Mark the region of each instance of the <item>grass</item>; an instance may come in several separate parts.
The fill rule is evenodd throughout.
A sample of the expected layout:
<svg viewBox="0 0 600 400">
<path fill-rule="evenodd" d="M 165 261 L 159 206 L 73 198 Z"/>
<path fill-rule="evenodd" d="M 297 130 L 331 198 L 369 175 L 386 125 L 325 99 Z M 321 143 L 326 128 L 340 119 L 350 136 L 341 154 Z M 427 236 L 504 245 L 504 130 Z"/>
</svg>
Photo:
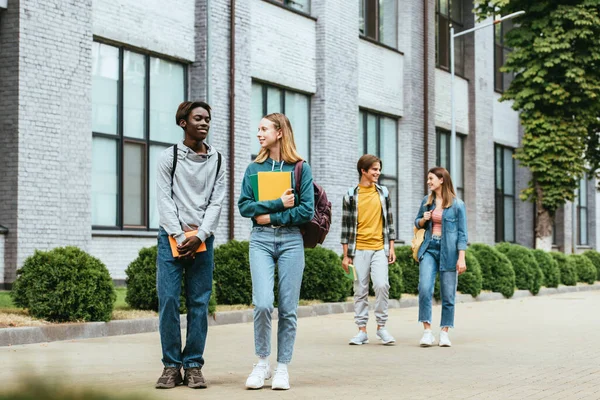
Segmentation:
<svg viewBox="0 0 600 400">
<path fill-rule="evenodd" d="M 12 299 L 10 296 L 10 292 L 8 291 L 0 291 L 0 309 L 10 309 L 15 308 L 17 307 L 13 304 Z"/>
</svg>

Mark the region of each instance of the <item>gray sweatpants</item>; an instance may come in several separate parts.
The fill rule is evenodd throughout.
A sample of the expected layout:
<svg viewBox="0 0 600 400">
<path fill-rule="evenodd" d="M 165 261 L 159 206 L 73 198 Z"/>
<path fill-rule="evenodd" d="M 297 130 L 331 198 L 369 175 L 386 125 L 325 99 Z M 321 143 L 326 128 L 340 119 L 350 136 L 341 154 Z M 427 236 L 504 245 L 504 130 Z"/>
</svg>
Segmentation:
<svg viewBox="0 0 600 400">
<path fill-rule="evenodd" d="M 387 321 L 388 317 L 389 281 L 388 276 L 388 261 L 383 250 L 356 250 L 355 256 L 353 262 L 356 269 L 358 280 L 354 282 L 354 297 L 355 323 L 360 327 L 366 326 L 368 321 L 368 314 L 369 306 L 368 302 L 369 282 L 369 274 L 373 283 L 373 288 L 376 296 L 375 307 L 375 316 L 378 325 L 384 327 Z"/>
</svg>

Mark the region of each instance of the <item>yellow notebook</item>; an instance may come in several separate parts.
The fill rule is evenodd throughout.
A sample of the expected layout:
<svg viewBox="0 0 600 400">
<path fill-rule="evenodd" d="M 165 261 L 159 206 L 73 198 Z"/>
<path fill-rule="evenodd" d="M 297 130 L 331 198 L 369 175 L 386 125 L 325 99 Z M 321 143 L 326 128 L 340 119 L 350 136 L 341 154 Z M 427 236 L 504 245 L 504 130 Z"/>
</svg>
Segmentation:
<svg viewBox="0 0 600 400">
<path fill-rule="evenodd" d="M 289 172 L 258 172 L 258 201 L 274 200 L 280 198 L 286 190 L 291 189 L 292 187 L 291 171 Z"/>
<path fill-rule="evenodd" d="M 177 243 L 175 239 L 171 236 L 169 236 L 169 241 L 172 252 L 173 257 L 177 258 L 178 256 L 179 258 L 179 252 L 177 248 Z M 186 238 L 197 235 L 198 234 L 198 230 L 193 230 L 184 233 Z M 206 251 L 206 245 L 203 241 L 196 251 L 196 253 Z"/>
</svg>

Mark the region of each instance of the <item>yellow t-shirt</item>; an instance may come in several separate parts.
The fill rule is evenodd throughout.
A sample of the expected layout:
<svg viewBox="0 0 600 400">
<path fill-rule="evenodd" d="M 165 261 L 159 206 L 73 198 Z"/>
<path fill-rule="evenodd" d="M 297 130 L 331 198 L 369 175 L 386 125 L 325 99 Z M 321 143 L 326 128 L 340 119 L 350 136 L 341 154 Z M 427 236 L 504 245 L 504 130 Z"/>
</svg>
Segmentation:
<svg viewBox="0 0 600 400">
<path fill-rule="evenodd" d="M 356 240 L 356 250 L 380 250 L 384 248 L 383 237 L 383 225 L 381 204 L 379 195 L 374 184 L 369 187 L 359 185 L 358 190 L 358 222 Z"/>
</svg>

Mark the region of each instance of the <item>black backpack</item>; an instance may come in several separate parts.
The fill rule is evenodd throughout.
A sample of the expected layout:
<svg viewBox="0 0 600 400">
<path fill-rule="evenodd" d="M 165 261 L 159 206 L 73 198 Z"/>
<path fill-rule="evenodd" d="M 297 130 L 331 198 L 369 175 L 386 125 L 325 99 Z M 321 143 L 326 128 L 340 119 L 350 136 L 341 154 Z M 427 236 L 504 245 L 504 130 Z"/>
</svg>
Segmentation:
<svg viewBox="0 0 600 400">
<path fill-rule="evenodd" d="M 173 184 L 174 176 L 177 164 L 177 157 L 178 147 L 176 143 L 173 147 L 173 164 L 171 174 L 171 196 L 173 199 Z M 222 161 L 222 157 L 221 153 L 217 151 L 218 157 L 217 171 L 216 174 L 215 179 L 217 178 L 220 171 Z"/>
<path fill-rule="evenodd" d="M 303 238 L 305 248 L 313 248 L 323 243 L 330 229 L 332 210 L 332 204 L 328 201 L 326 193 L 324 189 L 313 181 L 314 191 L 314 215 L 312 220 L 301 227 Z M 300 161 L 295 164 L 294 172 L 296 183 L 296 193 L 300 194 L 300 185 L 302 174 L 303 161 Z"/>
</svg>

